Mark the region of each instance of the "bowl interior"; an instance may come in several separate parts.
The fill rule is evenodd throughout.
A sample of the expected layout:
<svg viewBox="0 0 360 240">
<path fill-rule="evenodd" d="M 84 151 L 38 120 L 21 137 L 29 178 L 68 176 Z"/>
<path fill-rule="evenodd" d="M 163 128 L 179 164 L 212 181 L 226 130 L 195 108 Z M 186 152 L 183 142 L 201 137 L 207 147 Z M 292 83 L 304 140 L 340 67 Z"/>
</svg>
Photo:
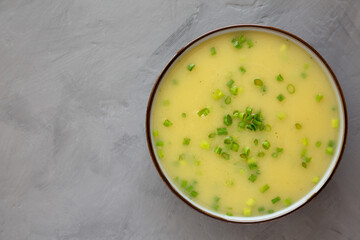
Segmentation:
<svg viewBox="0 0 360 240">
<path fill-rule="evenodd" d="M 336 77 L 327 63 L 311 46 L 301 39 L 293 35 L 282 30 L 270 27 L 246 25 L 240 25 L 238 26 L 231 26 L 218 29 L 203 35 L 191 42 L 178 52 L 178 53 L 168 64 L 163 71 L 155 85 L 149 101 L 147 117 L 147 137 L 150 150 L 155 166 L 164 180 L 173 191 L 182 199 L 191 206 L 200 211 L 206 214 L 216 218 L 228 221 L 235 222 L 250 223 L 266 221 L 283 216 L 299 208 L 314 197 L 326 184 L 334 172 L 340 160 L 344 147 L 346 138 L 347 122 L 345 102 L 341 89 Z M 153 100 L 156 96 L 157 90 L 160 86 L 163 78 L 167 75 L 168 70 L 187 52 L 197 45 L 213 37 L 227 33 L 241 31 L 259 31 L 277 35 L 287 39 L 292 42 L 298 45 L 314 58 L 323 69 L 330 81 L 336 95 L 338 104 L 340 123 L 339 127 L 340 129 L 339 140 L 331 162 L 327 170 L 322 178 L 316 186 L 307 194 L 299 200 L 286 208 L 268 215 L 250 217 L 230 216 L 213 211 L 202 206 L 193 201 L 179 190 L 180 189 L 170 180 L 166 172 L 158 161 L 152 144 L 153 142 L 151 131 L 151 111 Z"/>
</svg>

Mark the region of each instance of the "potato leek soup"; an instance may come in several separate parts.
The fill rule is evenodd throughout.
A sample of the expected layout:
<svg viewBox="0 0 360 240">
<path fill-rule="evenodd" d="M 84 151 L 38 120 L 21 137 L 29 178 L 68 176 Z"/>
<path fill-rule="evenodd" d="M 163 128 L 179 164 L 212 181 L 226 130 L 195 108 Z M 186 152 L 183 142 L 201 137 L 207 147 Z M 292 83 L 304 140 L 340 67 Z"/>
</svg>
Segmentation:
<svg viewBox="0 0 360 240">
<path fill-rule="evenodd" d="M 270 214 L 290 206 L 310 192 L 315 187 L 331 164 L 340 133 L 340 122 L 339 105 L 334 88 L 328 76 L 316 60 L 304 49 L 286 38 L 266 32 L 254 31 L 241 31 L 219 35 L 204 41 L 183 54 L 169 69 L 157 91 L 152 108 L 151 122 L 152 142 L 159 163 L 171 182 L 188 198 L 210 211 L 228 215 L 246 217 Z"/>
</svg>

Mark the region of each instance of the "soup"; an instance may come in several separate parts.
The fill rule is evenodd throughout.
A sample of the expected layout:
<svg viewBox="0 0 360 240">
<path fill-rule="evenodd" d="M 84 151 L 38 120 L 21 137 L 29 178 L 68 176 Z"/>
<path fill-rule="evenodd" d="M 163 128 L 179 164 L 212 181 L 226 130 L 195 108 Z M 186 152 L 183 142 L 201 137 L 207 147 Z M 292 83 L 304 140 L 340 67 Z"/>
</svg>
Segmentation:
<svg viewBox="0 0 360 240">
<path fill-rule="evenodd" d="M 290 206 L 310 192 L 319 182 L 330 165 L 336 153 L 341 125 L 337 95 L 326 72 L 312 56 L 300 46 L 284 37 L 262 31 L 240 31 L 219 35 L 206 40 L 188 50 L 173 64 L 164 77 L 156 93 L 151 112 L 151 125 L 153 148 L 156 153 L 159 164 L 173 185 L 192 201 L 212 212 L 230 216 L 249 217 L 270 214 Z"/>
</svg>

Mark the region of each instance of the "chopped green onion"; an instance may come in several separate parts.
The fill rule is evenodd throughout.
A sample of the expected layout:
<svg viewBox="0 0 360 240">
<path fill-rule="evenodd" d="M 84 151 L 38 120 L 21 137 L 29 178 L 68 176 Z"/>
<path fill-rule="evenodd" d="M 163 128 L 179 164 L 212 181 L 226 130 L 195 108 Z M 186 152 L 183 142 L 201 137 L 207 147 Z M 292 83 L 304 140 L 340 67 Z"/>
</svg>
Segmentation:
<svg viewBox="0 0 360 240">
<path fill-rule="evenodd" d="M 251 107 L 247 107 L 246 110 L 246 114 L 251 115 L 253 109 Z"/>
<path fill-rule="evenodd" d="M 233 214 L 228 212 L 225 214 L 228 216 L 233 216 Z"/>
<path fill-rule="evenodd" d="M 302 166 L 303 168 L 307 168 L 307 163 L 306 162 L 302 162 Z"/>
<path fill-rule="evenodd" d="M 243 149 L 243 153 L 247 156 L 248 156 L 250 152 L 250 148 L 248 147 L 244 147 Z"/>
<path fill-rule="evenodd" d="M 231 137 L 226 137 L 224 140 L 224 144 L 228 144 L 226 145 L 231 144 L 233 143 L 233 138 Z"/>
<path fill-rule="evenodd" d="M 271 209 L 269 210 L 268 211 L 269 214 L 274 213 L 274 210 Z"/>
<path fill-rule="evenodd" d="M 308 163 L 311 161 L 312 157 L 305 157 L 305 162 Z"/>
<path fill-rule="evenodd" d="M 208 138 L 214 138 L 216 135 L 216 133 L 212 132 L 214 133 L 210 133 L 208 136 Z"/>
<path fill-rule="evenodd" d="M 304 146 L 308 146 L 309 142 L 308 144 L 308 139 L 307 138 L 304 138 L 303 137 L 302 142 Z"/>
<path fill-rule="evenodd" d="M 239 40 L 240 43 L 242 43 L 246 42 L 246 37 L 245 39 L 244 35 L 240 35 Z"/>
<path fill-rule="evenodd" d="M 275 153 L 271 153 L 273 154 L 271 155 L 273 158 L 277 158 L 278 157 L 278 153 L 277 152 L 273 152 Z"/>
<path fill-rule="evenodd" d="M 258 168 L 258 166 L 255 159 L 253 158 L 249 158 L 247 161 L 248 166 L 250 170 L 257 170 Z"/>
<path fill-rule="evenodd" d="M 228 160 L 230 159 L 230 155 L 228 153 L 224 152 L 223 151 L 221 155 L 223 159 Z"/>
<path fill-rule="evenodd" d="M 191 191 L 190 195 L 193 197 L 197 197 L 198 193 L 199 192 L 193 191 Z"/>
<path fill-rule="evenodd" d="M 265 131 L 270 132 L 272 129 L 270 125 L 268 124 L 266 125 L 265 126 Z"/>
<path fill-rule="evenodd" d="M 238 152 L 240 146 L 238 145 L 240 144 L 234 143 L 231 145 L 231 150 L 235 152 Z"/>
<path fill-rule="evenodd" d="M 238 124 L 239 128 L 240 128 L 244 129 L 246 126 L 247 125 L 245 121 L 240 121 Z"/>
<path fill-rule="evenodd" d="M 254 45 L 253 41 L 250 39 L 248 39 L 247 42 L 248 48 L 252 48 Z"/>
<path fill-rule="evenodd" d="M 281 120 L 285 118 L 286 116 L 286 114 L 282 112 L 281 112 L 277 114 L 278 119 Z"/>
<path fill-rule="evenodd" d="M 238 41 L 235 41 L 234 43 L 234 47 L 240 49 L 242 48 L 242 44 Z"/>
<path fill-rule="evenodd" d="M 318 93 L 316 96 L 316 101 L 319 102 L 323 99 L 324 96 L 322 94 Z"/>
<path fill-rule="evenodd" d="M 333 147 L 335 144 L 336 143 L 332 140 L 331 139 L 328 143 L 329 148 L 330 147 Z"/>
<path fill-rule="evenodd" d="M 186 113 L 182 113 L 181 115 L 183 118 L 187 118 L 185 117 L 187 116 Z"/>
<path fill-rule="evenodd" d="M 332 128 L 338 128 L 339 122 L 339 120 L 337 119 L 332 119 L 332 123 L 331 121 L 332 125 Z"/>
<path fill-rule="evenodd" d="M 231 97 L 229 96 L 228 95 L 225 99 L 225 104 L 229 105 L 231 102 Z"/>
<path fill-rule="evenodd" d="M 266 210 L 265 209 L 264 207 L 259 207 L 258 210 L 258 212 L 262 212 Z"/>
<path fill-rule="evenodd" d="M 251 216 L 252 214 L 251 208 L 244 208 L 243 211 L 243 215 L 246 216 Z"/>
<path fill-rule="evenodd" d="M 285 96 L 283 94 L 279 94 L 277 97 L 277 98 L 281 103 L 285 98 Z"/>
<path fill-rule="evenodd" d="M 263 152 L 259 152 L 258 155 L 258 157 L 264 157 L 265 153 Z"/>
<path fill-rule="evenodd" d="M 246 205 L 250 207 L 254 206 L 256 202 L 254 198 L 251 198 L 246 201 Z"/>
<path fill-rule="evenodd" d="M 216 145 L 214 152 L 220 155 L 222 151 L 222 148 L 217 146 Z"/>
<path fill-rule="evenodd" d="M 224 123 L 226 126 L 230 126 L 232 123 L 232 117 L 228 114 L 227 113 L 224 117 Z"/>
<path fill-rule="evenodd" d="M 161 147 L 164 146 L 164 142 L 162 141 L 157 141 L 156 143 L 156 147 L 157 146 Z"/>
<path fill-rule="evenodd" d="M 163 102 L 163 106 L 169 106 L 170 105 L 170 101 L 168 100 L 163 100 L 162 104 Z"/>
<path fill-rule="evenodd" d="M 227 129 L 225 128 L 217 128 L 217 134 L 220 135 L 227 135 L 228 133 Z"/>
<path fill-rule="evenodd" d="M 159 136 L 159 132 L 157 130 L 153 130 L 152 133 L 154 137 L 155 137 Z"/>
<path fill-rule="evenodd" d="M 216 89 L 213 93 L 212 96 L 214 100 L 217 100 L 223 97 L 224 95 L 224 94 L 220 89 Z"/>
<path fill-rule="evenodd" d="M 276 80 L 280 82 L 284 80 L 284 79 L 281 74 L 278 74 L 276 78 Z"/>
<path fill-rule="evenodd" d="M 225 84 L 230 88 L 231 88 L 234 82 L 235 81 L 231 79 Z"/>
<path fill-rule="evenodd" d="M 254 84 L 257 86 L 263 86 L 263 81 L 261 79 L 257 78 L 255 79 L 254 80 Z"/>
<path fill-rule="evenodd" d="M 169 127 L 174 124 L 169 120 L 167 118 L 166 120 L 164 120 L 163 124 L 165 127 Z"/>
<path fill-rule="evenodd" d="M 281 148 L 277 147 L 276 150 L 277 153 L 279 153 L 283 152 L 283 148 Z"/>
<path fill-rule="evenodd" d="M 294 85 L 290 84 L 288 84 L 287 89 L 287 90 L 290 94 L 294 94 L 296 90 Z"/>
<path fill-rule="evenodd" d="M 188 70 L 191 71 L 194 69 L 195 65 L 196 64 L 189 64 L 187 67 Z"/>
<path fill-rule="evenodd" d="M 271 146 L 269 141 L 265 140 L 262 144 L 263 148 L 266 150 L 268 150 L 270 147 Z"/>
<path fill-rule="evenodd" d="M 274 198 L 270 201 L 273 203 L 274 204 L 281 200 L 282 199 L 278 196 Z"/>
<path fill-rule="evenodd" d="M 257 146 L 259 141 L 257 140 L 259 139 L 255 139 L 254 141 L 254 145 Z"/>
<path fill-rule="evenodd" d="M 263 193 L 267 191 L 270 187 L 268 184 L 266 184 L 259 189 L 261 193 Z"/>
<path fill-rule="evenodd" d="M 255 181 L 257 178 L 257 176 L 253 174 L 252 173 L 248 179 L 249 181 L 254 182 L 255 182 Z"/>
<path fill-rule="evenodd" d="M 320 178 L 317 176 L 315 176 L 312 180 L 312 182 L 316 184 L 317 183 L 319 182 Z"/>
<path fill-rule="evenodd" d="M 199 117 L 206 116 L 210 113 L 210 110 L 208 108 L 204 108 L 200 110 L 197 112 L 197 113 Z"/>
<path fill-rule="evenodd" d="M 238 94 L 238 87 L 236 86 L 232 86 L 230 89 L 231 94 L 236 95 Z"/>
<path fill-rule="evenodd" d="M 239 111 L 235 110 L 233 113 L 234 118 L 235 117 L 239 117 Z"/>
<path fill-rule="evenodd" d="M 211 47 L 210 49 L 211 55 L 216 55 L 216 51 L 215 47 Z"/>
<path fill-rule="evenodd" d="M 182 180 L 181 185 L 182 188 L 186 188 L 187 184 L 187 180 Z"/>
<path fill-rule="evenodd" d="M 241 73 L 245 74 L 243 73 L 246 73 L 246 69 L 242 66 L 240 66 L 239 69 L 241 72 Z"/>
<path fill-rule="evenodd" d="M 183 143 L 183 145 L 189 145 L 191 140 L 190 138 L 184 138 Z"/>
<path fill-rule="evenodd" d="M 307 63 L 304 65 L 304 69 L 307 70 L 309 69 L 310 65 L 311 64 Z"/>
<path fill-rule="evenodd" d="M 286 198 L 284 201 L 285 206 L 290 206 L 292 204 L 292 200 L 290 198 Z"/>
<path fill-rule="evenodd" d="M 315 144 L 315 146 L 319 148 L 320 146 L 321 148 L 322 142 L 321 141 L 317 141 Z"/>
<path fill-rule="evenodd" d="M 326 153 L 330 154 L 331 155 L 332 155 L 334 151 L 333 147 L 327 147 L 326 149 Z"/>
<path fill-rule="evenodd" d="M 234 181 L 230 179 L 228 179 L 225 181 L 225 185 L 229 186 L 233 186 L 234 185 Z"/>
<path fill-rule="evenodd" d="M 208 150 L 210 147 L 210 143 L 206 141 L 202 141 L 200 145 L 201 147 L 202 148 Z"/>
<path fill-rule="evenodd" d="M 304 72 L 303 73 L 302 71 L 301 76 L 304 80 L 307 76 L 308 75 Z"/>
<path fill-rule="evenodd" d="M 303 126 L 299 123 L 295 123 L 295 125 L 296 129 L 300 130 L 302 127 Z"/>
<path fill-rule="evenodd" d="M 159 158 L 162 159 L 164 156 L 163 151 L 160 149 L 158 149 L 157 152 Z"/>
</svg>

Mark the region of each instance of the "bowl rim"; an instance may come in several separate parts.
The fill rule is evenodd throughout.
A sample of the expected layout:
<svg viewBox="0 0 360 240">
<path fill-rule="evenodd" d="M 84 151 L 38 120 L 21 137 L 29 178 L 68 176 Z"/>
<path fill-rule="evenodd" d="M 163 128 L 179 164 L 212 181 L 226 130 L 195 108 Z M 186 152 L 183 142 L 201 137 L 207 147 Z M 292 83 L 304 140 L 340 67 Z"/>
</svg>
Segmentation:
<svg viewBox="0 0 360 240">
<path fill-rule="evenodd" d="M 189 206 L 201 213 L 212 218 L 230 223 L 249 224 L 261 223 L 275 220 L 288 215 L 298 210 L 307 204 L 319 194 L 323 190 L 335 173 L 342 158 L 346 143 L 348 128 L 348 120 L 346 103 L 344 95 L 338 80 L 331 67 L 315 48 L 301 38 L 285 30 L 270 26 L 251 24 L 235 24 L 214 29 L 203 34 L 190 41 L 177 52 L 166 65 L 161 72 L 153 86 L 149 98 L 147 106 L 145 123 L 145 127 L 148 149 L 154 165 L 161 178 L 174 194 Z M 281 215 L 268 219 L 252 221 L 239 221 L 222 218 L 207 211 L 202 210 L 190 201 L 186 199 L 173 187 L 168 179 L 163 172 L 157 159 L 154 152 L 151 136 L 151 128 L 150 123 L 151 115 L 151 111 L 155 95 L 164 76 L 175 61 L 188 49 L 201 40 L 211 35 L 225 30 L 234 29 L 239 29 L 242 28 L 250 28 L 262 30 L 268 30 L 282 34 L 283 34 L 298 41 L 310 50 L 314 54 L 317 56 L 331 76 L 339 94 L 341 104 L 343 108 L 344 122 L 344 134 L 338 157 L 334 166 L 328 178 L 320 188 L 310 196 L 301 204 L 295 208 Z"/>
</svg>

